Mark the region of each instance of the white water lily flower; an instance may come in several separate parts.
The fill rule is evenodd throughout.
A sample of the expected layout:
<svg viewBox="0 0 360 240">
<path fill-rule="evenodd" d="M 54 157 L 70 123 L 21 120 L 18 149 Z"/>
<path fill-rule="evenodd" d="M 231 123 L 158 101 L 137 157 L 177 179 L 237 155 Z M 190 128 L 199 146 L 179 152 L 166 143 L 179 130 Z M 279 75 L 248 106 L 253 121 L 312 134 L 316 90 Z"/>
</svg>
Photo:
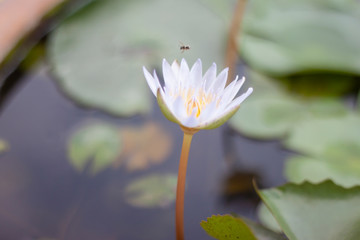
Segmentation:
<svg viewBox="0 0 360 240">
<path fill-rule="evenodd" d="M 182 59 L 180 66 L 176 60 L 171 65 L 164 59 L 162 65 L 164 86 L 161 86 L 155 71 L 152 76 L 143 66 L 144 75 L 151 90 L 156 97 L 159 105 L 163 113 L 169 120 L 174 122 L 185 128 L 198 130 L 201 129 L 213 129 L 225 123 L 239 108 L 241 103 L 252 93 L 253 89 L 249 88 L 246 92 L 240 96 L 235 98 L 237 94 L 244 82 L 245 78 L 238 80 L 238 77 L 227 86 L 226 85 L 228 74 L 228 68 L 226 68 L 216 77 L 216 65 L 214 62 L 204 75 L 202 73 L 202 63 L 200 59 L 197 60 L 190 70 L 186 61 Z"/>
</svg>

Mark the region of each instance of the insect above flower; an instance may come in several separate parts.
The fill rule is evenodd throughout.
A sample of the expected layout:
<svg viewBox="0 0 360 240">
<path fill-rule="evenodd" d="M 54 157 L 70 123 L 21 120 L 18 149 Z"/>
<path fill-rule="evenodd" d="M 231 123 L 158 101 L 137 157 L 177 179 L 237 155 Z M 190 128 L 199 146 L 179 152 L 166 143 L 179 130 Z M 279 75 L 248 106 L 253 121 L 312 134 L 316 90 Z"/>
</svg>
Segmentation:
<svg viewBox="0 0 360 240">
<path fill-rule="evenodd" d="M 203 129 L 210 129 L 218 127 L 228 120 L 239 108 L 241 103 L 252 93 L 253 89 L 249 88 L 244 94 L 235 98 L 245 80 L 244 76 L 240 81 L 237 76 L 227 87 L 226 85 L 228 74 L 228 68 L 226 68 L 216 76 L 217 68 L 214 62 L 204 75 L 202 73 L 202 63 L 199 58 L 190 69 L 184 58 L 180 64 L 176 60 L 170 65 L 164 58 L 162 66 L 164 86 L 161 86 L 155 71 L 152 76 L 143 66 L 144 75 L 151 90 L 156 97 L 159 105 L 164 115 L 170 120 L 185 128 L 198 130 Z"/>
</svg>

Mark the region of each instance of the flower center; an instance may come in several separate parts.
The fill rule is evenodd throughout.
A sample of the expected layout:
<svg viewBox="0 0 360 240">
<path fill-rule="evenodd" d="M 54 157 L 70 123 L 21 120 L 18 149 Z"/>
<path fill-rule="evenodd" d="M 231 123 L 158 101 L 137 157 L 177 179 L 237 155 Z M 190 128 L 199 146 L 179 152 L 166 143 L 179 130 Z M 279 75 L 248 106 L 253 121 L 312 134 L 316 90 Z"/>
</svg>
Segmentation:
<svg viewBox="0 0 360 240">
<path fill-rule="evenodd" d="M 196 115 L 194 116 L 199 117 L 201 113 L 207 106 L 210 103 L 215 99 L 213 94 L 210 93 L 206 94 L 203 90 L 199 90 L 196 94 L 193 89 L 189 89 L 189 90 L 180 92 L 180 96 L 184 99 L 186 111 L 188 116 L 192 115 L 196 110 L 195 114 Z"/>
</svg>

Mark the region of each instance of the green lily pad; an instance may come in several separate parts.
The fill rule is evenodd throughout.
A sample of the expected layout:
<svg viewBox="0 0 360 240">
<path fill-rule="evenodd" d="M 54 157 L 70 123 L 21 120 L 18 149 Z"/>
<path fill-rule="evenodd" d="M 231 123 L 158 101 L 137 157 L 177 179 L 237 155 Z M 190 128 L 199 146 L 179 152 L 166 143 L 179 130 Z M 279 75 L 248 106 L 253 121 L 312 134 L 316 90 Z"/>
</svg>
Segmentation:
<svg viewBox="0 0 360 240">
<path fill-rule="evenodd" d="M 250 80 L 250 85 L 256 89 L 250 98 L 241 106 L 239 110 L 229 122 L 232 127 L 247 136 L 260 139 L 279 138 L 286 136 L 297 124 L 300 121 L 315 117 L 327 118 L 332 117 L 340 117 L 348 114 L 349 110 L 340 99 L 319 97 L 315 98 L 303 98 L 291 96 L 276 80 L 249 69 L 247 70 Z"/>
<path fill-rule="evenodd" d="M 324 156 L 326 158 L 333 161 L 341 160 L 351 162 L 360 162 L 360 142 L 347 142 L 343 141 L 336 144 L 330 145 L 325 149 Z M 360 171 L 359 167 L 356 171 Z M 353 164 L 352 168 L 356 166 L 354 165 Z M 341 166 L 338 167 L 341 168 Z"/>
<path fill-rule="evenodd" d="M 193 64 L 197 58 L 201 58 L 206 69 L 213 62 L 221 63 L 223 56 L 223 37 L 226 33 L 226 21 L 219 15 L 210 11 L 206 4 L 197 1 L 185 0 L 181 2 L 164 0 L 143 1 L 109 0 L 104 0 L 95 2 L 64 22 L 52 35 L 49 46 L 50 57 L 59 85 L 66 94 L 83 105 L 101 109 L 107 112 L 121 116 L 127 116 L 148 111 L 151 107 L 150 94 L 142 69 L 144 65 L 149 69 L 155 66 L 160 67 L 163 57 L 171 62 L 176 59 L 186 58 L 189 64 Z M 190 50 L 183 53 L 179 49 L 180 44 L 190 45 Z"/>
<path fill-rule="evenodd" d="M 311 239 L 322 240 L 357 240 L 360 235 L 360 208 L 358 207 L 360 203 L 360 187 L 344 188 L 336 185 L 331 181 L 326 181 L 318 184 L 313 184 L 306 182 L 302 184 L 286 184 L 280 187 L 259 191 L 259 194 L 278 222 L 288 238 L 292 240 L 307 240 Z"/>
<path fill-rule="evenodd" d="M 260 205 L 258 207 L 258 211 L 257 211 L 259 219 L 263 225 L 275 232 L 279 233 L 283 231 L 282 230 L 281 228 L 274 217 L 266 206 L 262 203 L 260 203 Z"/>
<path fill-rule="evenodd" d="M 292 182 L 299 183 L 307 181 L 314 183 L 318 183 L 328 179 L 330 179 L 339 185 L 346 187 L 350 187 L 360 185 L 360 158 L 356 161 L 349 159 L 338 159 L 337 161 L 333 160 L 313 158 L 309 157 L 300 156 L 296 156 L 291 158 L 286 162 L 285 167 L 285 174 L 288 180 Z"/>
<path fill-rule="evenodd" d="M 163 207 L 161 208 L 167 207 L 174 202 L 176 197 L 176 193 L 177 175 L 173 174 L 152 174 L 138 179 L 134 181 L 127 186 L 125 190 L 125 197 L 127 202 L 131 205 L 137 207 L 146 208 Z"/>
<path fill-rule="evenodd" d="M 250 100 L 243 104 L 235 115 L 231 118 L 229 122 L 231 126 L 246 136 L 263 139 L 276 138 L 282 137 L 288 133 L 288 132 L 302 116 L 305 109 L 301 104 L 288 97 L 283 97 L 279 95 L 278 97 L 273 96 L 257 97 L 254 99 Z"/>
<path fill-rule="evenodd" d="M 356 0 L 331 0 L 327 1 L 319 0 L 276 0 L 272 1 L 262 0 L 255 0 L 249 2 L 242 26 L 243 31 L 239 36 L 242 58 L 253 68 L 270 75 L 285 76 L 305 72 L 334 72 L 359 75 L 360 71 L 358 64 L 360 60 L 360 50 L 358 46 L 360 39 L 360 6 Z"/>
<path fill-rule="evenodd" d="M 345 104 L 338 99 L 332 98 L 318 98 L 320 99 L 316 99 L 308 101 L 308 105 L 309 111 L 312 115 L 320 117 L 332 117 L 345 116 L 349 111 L 348 107 L 347 109 L 345 105 Z"/>
<path fill-rule="evenodd" d="M 289 137 L 284 142 L 285 146 L 293 150 L 313 156 L 323 156 L 327 152 L 329 148 L 342 142 L 349 144 L 353 143 L 355 144 L 360 142 L 360 117 L 356 114 L 348 114 L 344 116 L 333 118 L 314 118 L 299 122 L 298 124 L 294 126 Z"/>
<path fill-rule="evenodd" d="M 214 215 L 214 216 L 207 218 L 207 220 L 200 223 L 203 229 L 211 236 L 219 240 L 235 240 L 239 239 L 246 240 L 256 240 L 256 238 L 251 230 L 243 220 L 239 218 L 236 218 L 230 215 Z"/>
<path fill-rule="evenodd" d="M 283 235 L 273 231 L 259 224 L 246 219 L 244 219 L 244 221 L 250 228 L 258 240 L 284 240 L 286 239 Z"/>
<path fill-rule="evenodd" d="M 206 220 L 200 223 L 203 229 L 211 236 L 217 239 L 222 240 L 236 240 L 240 239 L 245 240 L 251 239 L 264 240 L 285 240 L 282 236 L 266 228 L 261 225 L 249 220 L 229 215 L 213 215 Z"/>
<path fill-rule="evenodd" d="M 359 91 L 357 99 L 357 109 L 359 113 L 360 111 L 360 91 Z"/>
<path fill-rule="evenodd" d="M 88 167 L 91 174 L 95 174 L 110 166 L 118 157 L 121 151 L 121 141 L 118 129 L 114 126 L 104 123 L 92 123 L 83 126 L 73 133 L 68 143 L 68 150 L 69 160 L 75 169 L 81 172 Z"/>
</svg>

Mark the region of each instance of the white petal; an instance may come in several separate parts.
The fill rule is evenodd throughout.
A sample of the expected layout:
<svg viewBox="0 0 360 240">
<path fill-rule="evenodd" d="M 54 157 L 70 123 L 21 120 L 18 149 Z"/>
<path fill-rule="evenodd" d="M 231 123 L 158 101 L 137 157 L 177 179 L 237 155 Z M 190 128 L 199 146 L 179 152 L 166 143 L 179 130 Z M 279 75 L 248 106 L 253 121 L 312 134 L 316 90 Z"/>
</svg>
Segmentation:
<svg viewBox="0 0 360 240">
<path fill-rule="evenodd" d="M 213 84 L 216 79 L 216 72 L 217 68 L 216 63 L 213 63 L 211 67 L 208 69 L 203 78 L 204 83 L 203 84 L 205 91 L 208 91 L 210 86 Z"/>
<path fill-rule="evenodd" d="M 222 104 L 228 105 L 234 98 L 242 86 L 245 81 L 245 80 L 244 76 L 241 80 L 234 82 L 236 81 L 235 80 L 231 83 L 236 82 L 232 89 L 229 89 L 229 92 L 227 92 L 223 94 L 224 98 L 222 101 Z M 230 85 L 229 83 L 228 88 Z"/>
<path fill-rule="evenodd" d="M 182 59 L 180 66 L 180 69 L 178 79 L 178 86 L 184 88 L 188 88 L 189 84 L 189 77 L 190 71 L 187 62 L 186 63 L 185 59 Z"/>
<path fill-rule="evenodd" d="M 157 90 L 160 86 L 159 80 L 158 79 L 154 71 L 154 77 L 149 73 L 145 67 L 143 67 L 143 71 L 148 84 L 151 90 L 156 97 L 157 93 Z"/>
<path fill-rule="evenodd" d="M 157 100 L 160 108 L 162 112 L 168 120 L 172 121 L 176 123 L 180 124 L 180 122 L 175 116 L 171 110 L 171 105 L 169 104 L 170 102 L 166 97 L 166 96 L 161 88 L 159 88 L 157 92 Z"/>
<path fill-rule="evenodd" d="M 217 112 L 216 105 L 216 101 L 212 101 L 211 103 L 206 106 L 206 107 L 201 113 L 199 117 L 199 121 L 200 123 L 206 121 L 210 120 L 214 116 L 215 116 Z"/>
<path fill-rule="evenodd" d="M 171 110 L 172 112 L 179 121 L 179 122 L 183 122 L 188 117 L 186 111 L 184 100 L 180 97 L 177 97 L 173 103 L 171 107 Z"/>
<path fill-rule="evenodd" d="M 180 68 L 179 63 L 178 64 L 177 60 L 174 60 L 171 66 L 173 72 L 176 78 L 177 77 L 178 77 L 179 72 Z"/>
<path fill-rule="evenodd" d="M 185 59 L 183 58 L 181 61 L 180 68 L 184 68 L 184 69 L 188 71 L 186 72 L 190 72 L 188 65 Z"/>
<path fill-rule="evenodd" d="M 182 125 L 189 128 L 194 128 L 198 126 L 199 126 L 199 122 L 197 118 L 196 118 L 194 114 L 192 115 L 184 120 L 185 121 L 181 121 Z"/>
<path fill-rule="evenodd" d="M 224 104 L 218 107 L 216 111 L 218 112 L 211 116 L 212 117 L 202 122 L 206 122 L 205 124 L 203 123 L 200 125 L 209 125 L 213 123 L 211 122 L 215 122 L 225 117 L 231 112 L 238 108 L 243 101 L 252 93 L 253 89 L 251 88 L 249 88 L 246 93 L 245 93 L 238 97 L 233 101 L 230 104 L 226 105 Z M 227 120 L 226 118 L 225 122 Z M 242 81 L 241 79 L 240 82 Z"/>
<path fill-rule="evenodd" d="M 174 73 L 171 67 L 168 62 L 164 59 L 163 60 L 162 68 L 163 72 L 164 82 L 167 88 L 170 90 L 174 89 L 176 85 L 176 78 Z"/>
<path fill-rule="evenodd" d="M 217 93 L 224 90 L 227 81 L 228 73 L 229 68 L 225 68 L 218 76 L 214 83 L 211 87 L 212 91 L 215 93 Z"/>
<path fill-rule="evenodd" d="M 245 93 L 233 100 L 227 108 L 231 108 L 235 106 L 239 105 L 253 92 L 253 88 L 249 88 Z"/>
<path fill-rule="evenodd" d="M 218 93 L 221 98 L 221 104 L 224 104 L 222 103 L 227 102 L 230 97 L 230 96 L 232 93 L 237 82 L 237 79 L 236 79 L 233 81 L 227 86 L 226 87 L 221 93 Z"/>
<path fill-rule="evenodd" d="M 197 90 L 201 87 L 202 83 L 202 63 L 200 59 L 198 59 L 194 64 L 192 68 L 191 67 L 190 76 L 190 86 L 196 90 Z"/>
</svg>

